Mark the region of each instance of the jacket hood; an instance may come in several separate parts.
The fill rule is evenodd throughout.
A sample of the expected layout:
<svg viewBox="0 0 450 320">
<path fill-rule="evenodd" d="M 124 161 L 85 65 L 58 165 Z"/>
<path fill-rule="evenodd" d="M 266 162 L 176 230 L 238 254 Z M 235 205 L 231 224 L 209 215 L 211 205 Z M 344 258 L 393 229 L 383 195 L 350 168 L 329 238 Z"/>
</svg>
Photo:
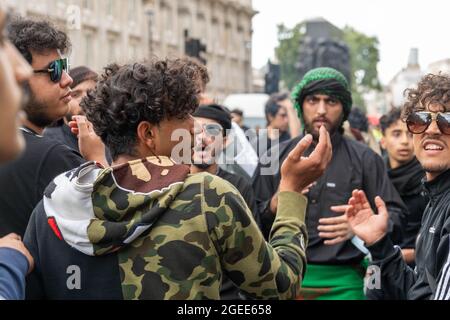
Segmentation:
<svg viewBox="0 0 450 320">
<path fill-rule="evenodd" d="M 57 177 L 47 188 L 44 194 L 43 203 L 49 225 L 58 237 L 80 252 L 92 256 L 102 255 L 119 250 L 149 232 L 154 224 L 165 212 L 175 197 L 182 189 L 184 181 L 189 173 L 189 166 L 176 164 L 168 157 L 150 157 L 149 158 L 136 160 L 114 167 L 103 169 L 93 162 L 86 163 L 78 168 Z"/>
</svg>

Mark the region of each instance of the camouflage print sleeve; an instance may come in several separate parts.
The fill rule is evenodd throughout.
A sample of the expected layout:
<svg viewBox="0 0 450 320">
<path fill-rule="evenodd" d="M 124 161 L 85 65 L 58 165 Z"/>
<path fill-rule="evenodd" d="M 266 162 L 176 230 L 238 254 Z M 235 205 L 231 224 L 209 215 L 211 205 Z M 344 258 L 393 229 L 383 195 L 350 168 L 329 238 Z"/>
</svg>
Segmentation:
<svg viewBox="0 0 450 320">
<path fill-rule="evenodd" d="M 306 263 L 305 251 L 307 238 L 306 228 L 304 223 L 307 201 L 305 197 L 296 193 L 286 192 L 279 193 L 279 203 L 277 216 L 272 229 L 270 243 L 267 243 L 254 220 L 250 211 L 239 193 L 234 187 L 220 179 L 206 177 L 204 187 L 204 199 L 202 199 L 202 210 L 206 217 L 210 236 L 221 259 L 222 267 L 232 281 L 250 297 L 258 299 L 293 299 L 298 296 L 302 277 Z"/>
</svg>

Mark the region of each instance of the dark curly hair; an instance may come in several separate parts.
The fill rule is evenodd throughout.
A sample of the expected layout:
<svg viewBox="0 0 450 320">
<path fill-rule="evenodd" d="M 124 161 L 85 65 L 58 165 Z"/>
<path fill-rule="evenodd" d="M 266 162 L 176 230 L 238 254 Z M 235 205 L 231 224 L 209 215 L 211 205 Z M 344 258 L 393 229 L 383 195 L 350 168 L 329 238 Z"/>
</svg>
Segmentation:
<svg viewBox="0 0 450 320">
<path fill-rule="evenodd" d="M 430 104 L 438 104 L 445 108 L 446 113 L 450 110 L 450 76 L 441 74 L 429 74 L 424 76 L 419 83 L 417 88 L 409 89 L 405 90 L 406 100 L 403 108 L 402 119 L 405 120 L 412 112 L 419 110 L 423 110 Z"/>
<path fill-rule="evenodd" d="M 32 51 L 39 53 L 43 53 L 49 50 L 59 50 L 63 55 L 69 52 L 71 48 L 71 42 L 67 35 L 62 31 L 58 29 L 50 22 L 46 20 L 41 20 L 27 19 L 16 16 L 11 18 L 8 23 L 7 30 L 8 36 L 12 43 L 16 46 L 18 50 L 31 65 L 32 61 Z"/>
<path fill-rule="evenodd" d="M 167 59 L 149 62 L 129 64 L 122 66 L 115 64 L 107 66 L 95 89 L 89 93 L 82 101 L 80 105 L 86 114 L 88 120 L 92 122 L 95 131 L 110 150 L 113 159 L 122 154 L 135 155 L 135 149 L 137 142 L 137 126 L 144 120 L 156 125 L 165 119 L 184 119 L 194 112 L 199 104 L 199 95 L 201 91 L 202 74 L 204 67 L 185 59 Z"/>
<path fill-rule="evenodd" d="M 386 130 L 392 125 L 402 118 L 402 110 L 399 108 L 392 108 L 387 114 L 383 115 L 380 119 L 380 127 L 383 134 L 385 134 Z"/>
</svg>

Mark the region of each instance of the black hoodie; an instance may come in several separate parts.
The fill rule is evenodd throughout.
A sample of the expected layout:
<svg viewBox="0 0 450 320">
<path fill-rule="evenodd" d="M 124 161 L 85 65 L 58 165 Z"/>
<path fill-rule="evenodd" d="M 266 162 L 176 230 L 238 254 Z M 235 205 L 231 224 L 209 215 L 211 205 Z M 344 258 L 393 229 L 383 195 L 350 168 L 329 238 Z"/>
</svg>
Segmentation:
<svg viewBox="0 0 450 320">
<path fill-rule="evenodd" d="M 415 248 L 415 244 L 418 232 L 420 230 L 423 213 L 429 200 L 426 194 L 422 183 L 425 176 L 425 173 L 421 165 L 415 157 L 411 161 L 395 169 L 390 168 L 389 161 L 387 161 L 388 171 L 388 175 L 391 181 L 408 209 L 408 214 L 406 217 L 406 225 L 403 231 L 403 240 L 400 246 L 403 248 Z"/>
</svg>

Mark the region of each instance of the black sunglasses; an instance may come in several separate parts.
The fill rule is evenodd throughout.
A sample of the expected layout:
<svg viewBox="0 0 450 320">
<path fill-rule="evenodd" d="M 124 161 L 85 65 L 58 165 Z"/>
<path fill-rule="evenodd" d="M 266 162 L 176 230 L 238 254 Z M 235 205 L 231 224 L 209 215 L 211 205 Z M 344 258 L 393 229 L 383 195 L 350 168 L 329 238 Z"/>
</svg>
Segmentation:
<svg viewBox="0 0 450 320">
<path fill-rule="evenodd" d="M 420 134 L 425 132 L 431 124 L 433 120 L 435 120 L 439 129 L 443 134 L 450 135 L 450 112 L 443 112 L 445 113 L 440 112 L 436 113 L 428 112 L 413 112 L 407 117 L 406 121 L 407 127 L 410 132 L 414 134 Z"/>
<path fill-rule="evenodd" d="M 48 67 L 47 69 L 35 70 L 34 69 L 34 73 L 49 73 L 51 81 L 56 83 L 60 81 L 64 72 L 68 73 L 69 71 L 69 62 L 68 58 L 62 58 L 64 59 L 59 59 L 51 62 Z"/>
<path fill-rule="evenodd" d="M 203 127 L 206 134 L 210 136 L 218 136 L 222 134 L 223 133 L 223 129 L 221 125 L 217 124 L 204 124 Z"/>
</svg>

